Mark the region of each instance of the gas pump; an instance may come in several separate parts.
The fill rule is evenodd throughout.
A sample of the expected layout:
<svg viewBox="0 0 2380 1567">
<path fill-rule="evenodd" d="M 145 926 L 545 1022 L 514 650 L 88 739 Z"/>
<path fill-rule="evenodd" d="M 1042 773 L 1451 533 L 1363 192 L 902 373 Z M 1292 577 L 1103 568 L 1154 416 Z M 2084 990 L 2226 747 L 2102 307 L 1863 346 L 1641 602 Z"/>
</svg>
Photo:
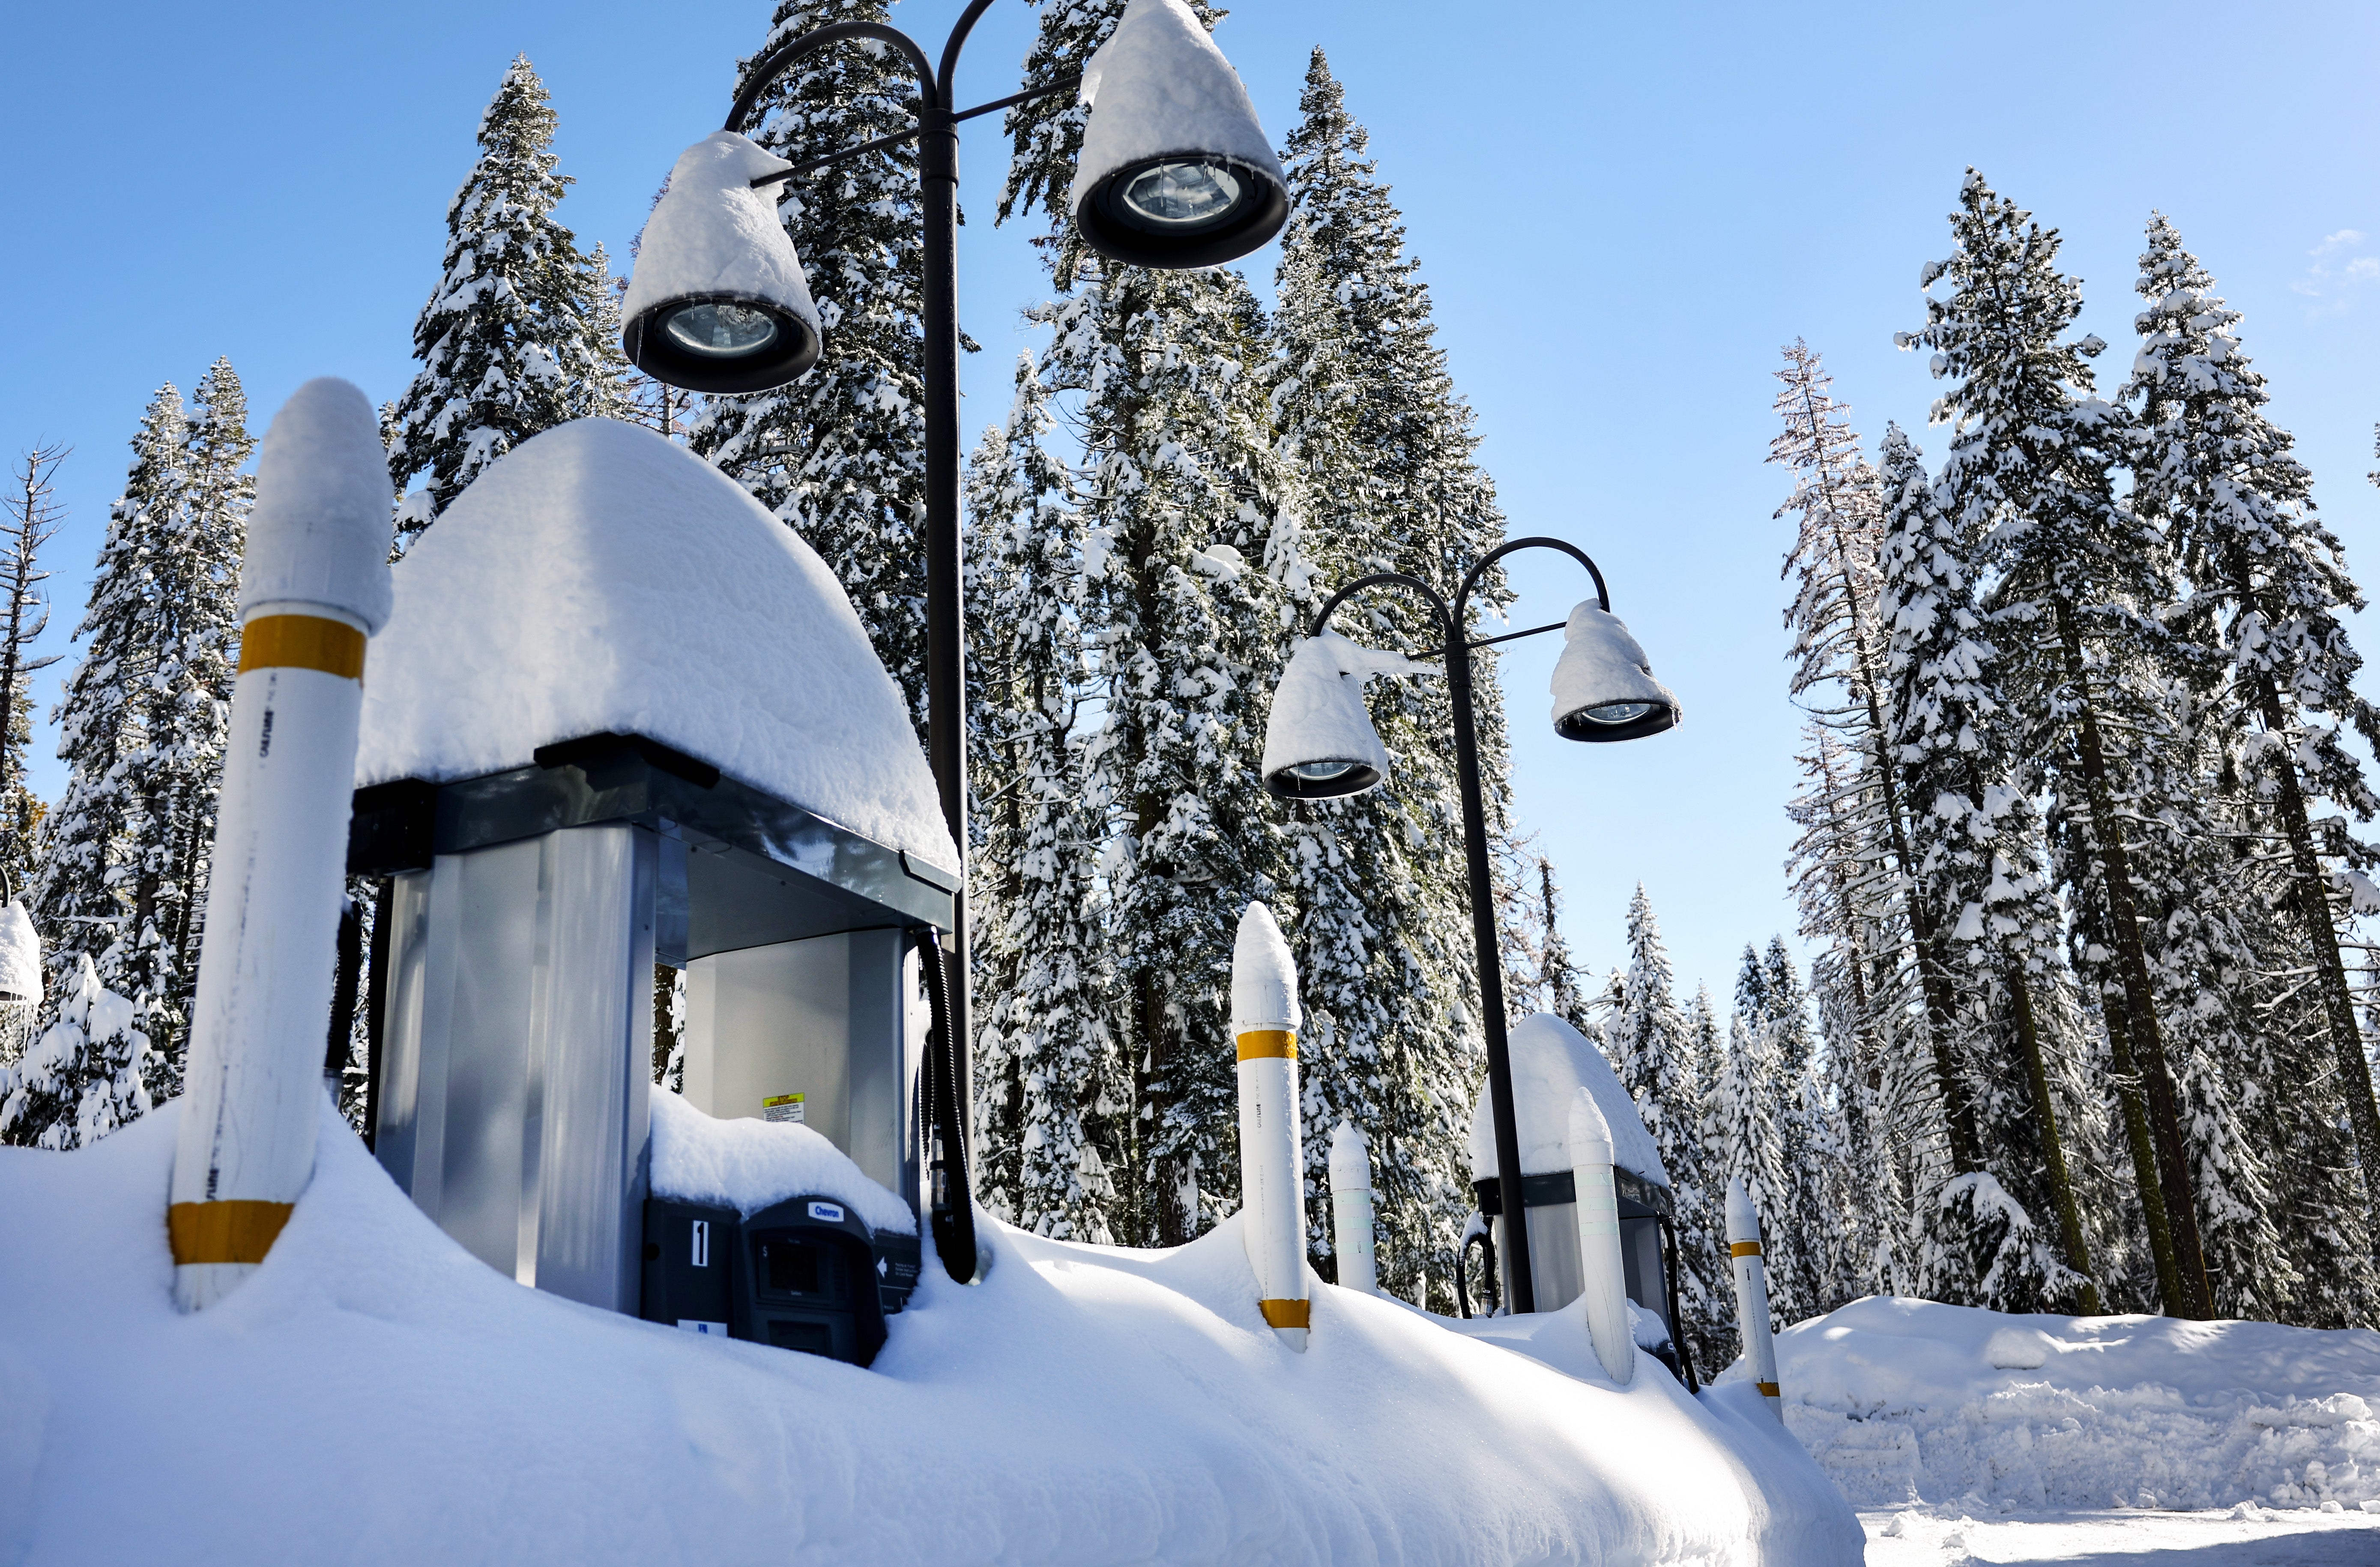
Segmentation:
<svg viewBox="0 0 2380 1567">
<path fill-rule="evenodd" d="M 586 419 L 526 442 L 471 485 L 395 568 L 398 607 L 375 652 L 349 844 L 350 873 L 380 879 L 372 992 L 373 1152 L 401 1188 L 466 1249 L 518 1282 L 615 1311 L 866 1364 L 917 1280 L 929 1145 L 918 1122 L 928 1024 L 913 940 L 952 924 L 958 883 L 924 760 L 895 689 L 824 565 L 734 482 L 646 431 Z M 648 1142 L 655 964 L 686 972 L 685 1102 L 712 1118 L 792 1124 L 826 1139 L 910 1210 L 906 1233 L 862 1223 L 834 1192 L 814 1192 L 748 1213 L 650 1190 Z M 495 624 L 488 579 L 536 573 L 565 576 L 571 615 Z M 850 826 L 889 788 L 924 808 L 874 814 L 874 832 Z M 515 603 L 539 603 L 548 584 L 514 580 L 494 590 Z M 818 702 L 784 684 L 834 684 Z"/>
</svg>

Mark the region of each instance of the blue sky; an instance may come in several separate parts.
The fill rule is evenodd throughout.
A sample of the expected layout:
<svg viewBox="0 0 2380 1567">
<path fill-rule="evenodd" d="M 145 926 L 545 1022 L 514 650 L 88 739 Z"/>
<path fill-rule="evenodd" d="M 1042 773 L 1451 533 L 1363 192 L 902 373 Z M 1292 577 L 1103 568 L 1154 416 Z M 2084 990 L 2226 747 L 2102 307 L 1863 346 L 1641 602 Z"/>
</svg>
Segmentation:
<svg viewBox="0 0 2380 1567">
<path fill-rule="evenodd" d="M 1507 661 L 1522 814 L 1559 865 L 1573 946 L 1597 969 L 1616 962 L 1628 889 L 1648 885 L 1683 979 L 1727 991 L 1741 945 L 1793 924 L 1781 866 L 1797 717 L 1784 695 L 1779 472 L 1764 465 L 1779 346 L 1799 334 L 1823 351 L 1870 443 L 1892 418 L 1938 457 L 1925 363 L 1892 347 L 1892 332 L 1919 324 L 1918 267 L 1947 249 L 1945 220 L 1967 164 L 2064 232 L 2112 387 L 2130 362 L 2135 263 L 2148 211 L 2165 210 L 2246 316 L 2245 336 L 2355 565 L 2380 585 L 2380 494 L 2364 482 L 2380 408 L 2380 222 L 2372 64 L 2380 55 L 2380 12 L 2357 5 L 1524 6 L 1476 9 L 1389 0 L 1244 1 L 1218 32 L 1277 140 L 1289 129 L 1309 49 L 1325 46 L 1398 197 L 1513 529 L 1561 534 L 1588 549 L 1689 718 L 1680 732 L 1632 746 L 1586 747 L 1555 740 L 1543 712 L 1554 638 L 1525 645 Z M 14 321 L 0 393 L 0 446 L 72 443 L 61 487 L 73 520 L 50 552 L 65 645 L 140 408 L 163 380 L 189 390 L 215 355 L 233 358 L 262 421 L 300 380 L 337 372 L 385 399 L 409 376 L 409 326 L 438 271 L 444 204 L 470 164 L 475 121 L 512 54 L 529 54 L 558 107 L 567 223 L 621 255 L 674 154 L 722 117 L 735 62 L 764 31 L 768 0 L 419 4 L 18 6 L 9 26 L 14 80 L 0 108 L 12 242 L 0 254 Z M 985 351 L 968 361 L 968 437 L 999 414 L 1038 274 L 1024 234 L 990 225 L 1005 147 L 988 122 L 963 147 L 962 310 Z M 968 102 L 1014 91 L 1033 13 L 1002 0 L 980 26 L 962 74 Z M 1557 618 L 1582 591 L 1564 569 L 1522 567 L 1521 626 Z M 958 0 L 901 0 L 894 19 L 938 45 Z M 54 794 L 61 773 L 43 743 L 36 786 Z"/>
</svg>

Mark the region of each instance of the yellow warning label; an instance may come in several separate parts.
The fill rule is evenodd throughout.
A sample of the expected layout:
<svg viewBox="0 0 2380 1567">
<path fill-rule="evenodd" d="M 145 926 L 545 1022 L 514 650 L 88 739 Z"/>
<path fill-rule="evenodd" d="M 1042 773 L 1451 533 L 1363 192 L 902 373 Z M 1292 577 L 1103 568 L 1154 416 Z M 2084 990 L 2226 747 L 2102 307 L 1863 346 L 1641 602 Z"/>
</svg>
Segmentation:
<svg viewBox="0 0 2380 1567">
<path fill-rule="evenodd" d="M 771 1123 L 804 1124 L 806 1120 L 805 1095 L 797 1093 L 766 1097 L 762 1102 L 764 1120 Z"/>
</svg>

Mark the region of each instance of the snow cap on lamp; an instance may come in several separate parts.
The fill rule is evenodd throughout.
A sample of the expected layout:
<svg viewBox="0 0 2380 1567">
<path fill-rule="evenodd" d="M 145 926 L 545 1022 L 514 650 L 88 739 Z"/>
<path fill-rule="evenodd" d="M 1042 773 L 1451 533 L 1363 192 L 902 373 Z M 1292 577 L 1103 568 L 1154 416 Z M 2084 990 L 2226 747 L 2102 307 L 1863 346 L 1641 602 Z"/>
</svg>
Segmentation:
<svg viewBox="0 0 2380 1567">
<path fill-rule="evenodd" d="M 1651 674 L 1645 653 L 1622 622 L 1592 601 L 1578 604 L 1565 625 L 1565 645 L 1552 674 L 1553 717 L 1556 732 L 1566 738 L 1584 741 L 1618 741 L 1651 735 L 1674 726 L 1682 717 L 1676 698 Z"/>
<path fill-rule="evenodd" d="M 1268 243 L 1287 220 L 1287 194 L 1281 168 L 1239 77 L 1183 0 L 1131 0 L 1109 38 L 1086 64 L 1078 101 L 1090 107 L 1068 204 L 1086 242 L 1101 253 L 1124 263 L 1186 269 L 1221 264 Z"/>
<path fill-rule="evenodd" d="M 1274 693 L 1259 771 L 1269 793 L 1290 798 L 1336 797 L 1362 792 L 1385 780 L 1390 759 L 1372 723 L 1363 699 L 1363 686 L 1371 674 L 1431 672 L 1399 654 L 1364 648 L 1333 632 L 1298 641 Z"/>
<path fill-rule="evenodd" d="M 788 383 L 814 364 L 821 346 L 821 322 L 793 246 L 777 216 L 774 185 L 755 188 L 751 180 L 794 167 L 740 134 L 722 130 L 691 146 L 681 155 L 644 229 L 623 308 L 625 353 L 640 370 L 669 384 L 709 394 L 751 394 Z"/>
<path fill-rule="evenodd" d="M 375 410 L 363 392 L 346 380 L 322 376 L 301 384 L 272 419 L 261 446 L 254 506 L 248 520 L 239 602 L 243 619 L 259 606 L 286 602 L 327 607 L 350 615 L 368 635 L 377 633 L 392 613 L 393 596 L 387 556 L 392 536 L 392 485 Z"/>
<path fill-rule="evenodd" d="M 13 898 L 0 908 L 0 1009 L 37 1006 L 44 995 L 40 941 L 23 904 Z"/>
<path fill-rule="evenodd" d="M 1268 905 L 1257 901 L 1246 907 L 1238 926 L 1233 958 L 1232 990 L 1232 1028 L 1235 1035 L 1271 1028 L 1294 1033 L 1302 1023 L 1293 955 Z"/>
</svg>

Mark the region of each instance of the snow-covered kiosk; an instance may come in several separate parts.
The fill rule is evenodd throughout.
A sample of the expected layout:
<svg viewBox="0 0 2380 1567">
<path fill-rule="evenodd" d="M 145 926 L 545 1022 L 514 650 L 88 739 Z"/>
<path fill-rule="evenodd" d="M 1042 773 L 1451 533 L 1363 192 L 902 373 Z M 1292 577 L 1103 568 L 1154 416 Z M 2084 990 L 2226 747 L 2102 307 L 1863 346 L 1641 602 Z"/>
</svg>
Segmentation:
<svg viewBox="0 0 2380 1567">
<path fill-rule="evenodd" d="M 1634 1305 L 1673 1328 L 1661 1230 L 1673 1212 L 1669 1177 L 1632 1099 L 1597 1048 L 1562 1018 L 1538 1013 L 1513 1025 L 1509 1039 L 1533 1284 L 1539 1311 L 1555 1312 L 1578 1298 L 1584 1286 L 1570 1134 L 1572 1099 L 1581 1087 L 1591 1094 L 1609 1124 L 1626 1293 Z M 1496 1253 L 1503 1252 L 1503 1229 L 1511 1218 L 1500 1211 L 1499 1172 L 1488 1099 L 1484 1087 L 1475 1108 L 1468 1140 L 1475 1194 Z M 1492 1260 L 1485 1273 L 1497 1277 Z"/>
<path fill-rule="evenodd" d="M 349 869 L 389 881 L 374 938 L 374 1153 L 395 1181 L 445 1232 L 504 1275 L 589 1304 L 637 1314 L 642 1282 L 656 962 L 687 970 L 685 1100 L 711 1117 L 802 1121 L 917 1214 L 921 1184 L 915 1084 L 924 1033 L 907 938 L 952 923 L 958 862 L 903 701 L 831 571 L 798 537 L 718 471 L 648 431 L 589 419 L 544 432 L 498 461 L 460 496 L 395 567 L 395 612 L 370 649 Z"/>
</svg>

